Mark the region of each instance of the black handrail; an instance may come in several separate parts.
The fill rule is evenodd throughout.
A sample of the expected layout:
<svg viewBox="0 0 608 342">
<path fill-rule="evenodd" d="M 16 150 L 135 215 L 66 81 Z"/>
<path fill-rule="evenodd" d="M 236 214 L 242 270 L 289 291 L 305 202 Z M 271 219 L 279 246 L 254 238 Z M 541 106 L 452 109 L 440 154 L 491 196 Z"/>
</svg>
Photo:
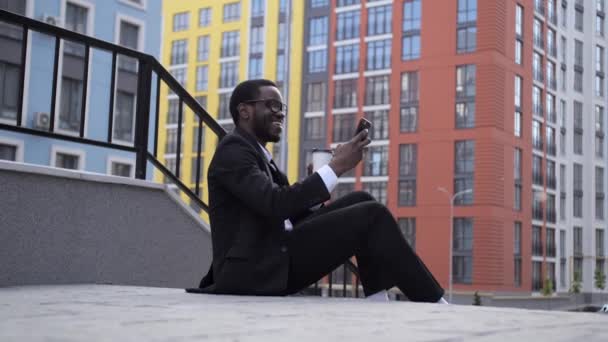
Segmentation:
<svg viewBox="0 0 608 342">
<path fill-rule="evenodd" d="M 49 24 L 0 9 L 0 20 L 22 28 L 22 44 L 19 98 L 15 125 L 0 123 L 0 129 L 31 135 L 62 140 L 135 153 L 136 157 L 136 178 L 146 179 L 146 166 L 149 162 L 173 183 L 203 210 L 209 212 L 209 206 L 200 199 L 200 186 L 202 135 L 203 124 L 210 129 L 221 140 L 227 133 L 200 104 L 160 63 L 156 58 L 148 54 Z M 30 31 L 42 33 L 55 39 L 51 102 L 49 127 L 47 131 L 23 127 L 23 96 L 25 85 L 25 66 L 27 62 L 27 48 Z M 57 92 L 59 73 L 59 59 L 62 40 L 84 45 L 83 92 L 81 102 L 80 119 L 77 136 L 57 132 L 55 127 Z M 112 54 L 112 67 L 108 116 L 107 137 L 104 141 L 96 140 L 85 137 L 85 127 L 87 91 L 91 48 L 107 51 Z M 134 141 L 133 147 L 113 142 L 115 92 L 117 79 L 117 59 L 119 54 L 137 60 L 139 66 L 137 73 L 137 97 L 135 114 Z M 176 168 L 174 173 L 158 160 L 158 148 L 159 112 L 161 81 L 179 98 Z M 180 180 L 181 148 L 181 140 L 184 103 L 198 119 L 196 169 L 196 184 L 194 192 Z M 152 74 L 157 75 L 156 84 L 154 139 L 152 154 L 148 149 L 148 142 L 150 118 L 150 102 L 152 94 Z M 356 266 L 349 259 L 344 265 L 342 292 L 346 298 L 346 269 L 355 275 L 355 287 L 351 294 L 359 297 L 359 274 Z M 329 286 L 331 296 L 333 282 L 331 272 Z"/>
</svg>

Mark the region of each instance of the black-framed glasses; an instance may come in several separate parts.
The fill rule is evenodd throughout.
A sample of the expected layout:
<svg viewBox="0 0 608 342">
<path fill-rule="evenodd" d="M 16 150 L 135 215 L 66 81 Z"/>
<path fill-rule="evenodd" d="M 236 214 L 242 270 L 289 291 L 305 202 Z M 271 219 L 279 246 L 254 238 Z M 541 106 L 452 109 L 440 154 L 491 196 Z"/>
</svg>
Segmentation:
<svg viewBox="0 0 608 342">
<path fill-rule="evenodd" d="M 273 113 L 275 114 L 281 112 L 285 113 L 287 110 L 287 105 L 278 100 L 274 99 L 260 99 L 258 100 L 252 100 L 242 102 L 244 103 L 252 103 L 263 102 L 266 107 Z"/>
</svg>

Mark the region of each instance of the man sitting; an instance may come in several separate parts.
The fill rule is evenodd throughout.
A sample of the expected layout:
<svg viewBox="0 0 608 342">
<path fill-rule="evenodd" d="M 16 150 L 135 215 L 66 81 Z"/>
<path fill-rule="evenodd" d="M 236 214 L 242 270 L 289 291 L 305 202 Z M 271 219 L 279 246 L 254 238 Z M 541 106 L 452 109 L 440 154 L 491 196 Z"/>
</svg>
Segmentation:
<svg viewBox="0 0 608 342">
<path fill-rule="evenodd" d="M 411 301 L 430 302 L 445 302 L 442 297 L 444 291 L 403 237 L 394 218 L 387 208 L 365 192 L 353 192 L 315 211 L 310 209 L 328 200 L 339 176 L 352 169 L 361 161 L 363 149 L 371 142 L 366 129 L 354 136 L 352 140 L 337 147 L 330 162 L 300 182 L 290 185 L 286 177 L 277 167 L 265 147 L 268 142 L 276 143 L 280 140 L 285 118 L 285 107 L 281 94 L 273 82 L 266 80 L 250 80 L 241 83 L 234 89 L 229 106 L 236 129 L 221 140 L 208 170 L 209 200 L 213 250 L 212 268 L 199 285 L 203 292 L 225 294 L 258 295 L 286 295 L 298 292 L 320 279 L 354 255 L 356 258 L 365 295 L 375 299 L 387 300 L 386 290 L 396 285 Z"/>
</svg>

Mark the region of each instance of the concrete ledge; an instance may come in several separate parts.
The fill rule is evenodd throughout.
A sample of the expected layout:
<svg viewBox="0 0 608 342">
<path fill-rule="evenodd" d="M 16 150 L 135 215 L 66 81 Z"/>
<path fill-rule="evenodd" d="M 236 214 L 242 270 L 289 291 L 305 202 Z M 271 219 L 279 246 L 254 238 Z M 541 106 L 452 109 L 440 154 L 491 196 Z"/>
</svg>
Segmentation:
<svg viewBox="0 0 608 342">
<path fill-rule="evenodd" d="M 150 181 L 132 178 L 115 176 L 89 172 L 81 170 L 73 170 L 57 168 L 46 166 L 23 163 L 19 162 L 5 161 L 0 161 L 0 170 L 20 172 L 42 175 L 59 177 L 71 179 L 90 181 L 102 183 L 119 184 L 129 185 L 149 188 L 154 189 L 164 189 L 166 185 L 154 183 Z"/>
<path fill-rule="evenodd" d="M 265 341 L 534 341 L 605 341 L 608 334 L 608 315 L 597 313 L 576 313 L 401 302 L 370 302 L 363 299 L 304 297 L 260 297 L 187 294 L 179 289 L 93 285 L 74 285 L 70 286 L 35 286 L 0 288 L 0 341 Z"/>
</svg>

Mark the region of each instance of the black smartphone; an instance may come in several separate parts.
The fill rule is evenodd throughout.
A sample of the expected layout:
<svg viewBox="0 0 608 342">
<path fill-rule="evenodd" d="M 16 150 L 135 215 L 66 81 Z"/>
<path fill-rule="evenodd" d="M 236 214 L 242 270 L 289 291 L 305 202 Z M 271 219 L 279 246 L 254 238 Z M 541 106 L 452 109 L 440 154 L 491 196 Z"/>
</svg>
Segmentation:
<svg viewBox="0 0 608 342">
<path fill-rule="evenodd" d="M 370 121 L 364 118 L 361 118 L 358 123 L 355 133 L 356 136 L 358 134 L 365 129 L 370 129 L 372 125 Z"/>
</svg>

